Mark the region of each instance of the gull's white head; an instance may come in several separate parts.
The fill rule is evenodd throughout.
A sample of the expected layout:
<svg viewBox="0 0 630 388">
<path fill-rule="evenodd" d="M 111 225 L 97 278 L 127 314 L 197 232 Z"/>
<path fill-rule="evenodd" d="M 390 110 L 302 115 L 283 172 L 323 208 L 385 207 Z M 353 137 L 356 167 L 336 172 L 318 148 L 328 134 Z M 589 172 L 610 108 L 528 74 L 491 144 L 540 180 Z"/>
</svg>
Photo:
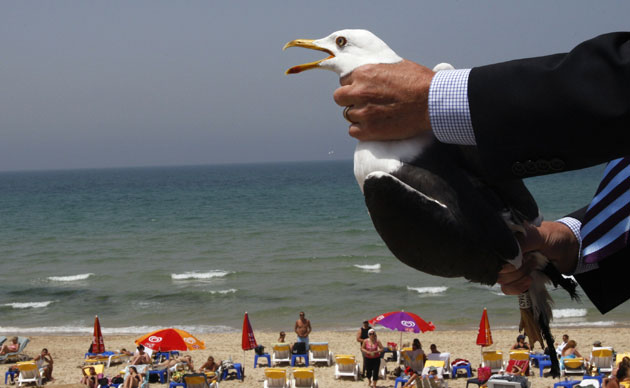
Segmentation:
<svg viewBox="0 0 630 388">
<path fill-rule="evenodd" d="M 291 47 L 300 47 L 322 51 L 329 54 L 328 58 L 292 67 L 286 71 L 287 75 L 315 68 L 327 69 L 335 72 L 342 77 L 350 73 L 355 69 L 363 65 L 370 64 L 395 63 L 403 61 L 389 46 L 368 30 L 354 29 L 346 29 L 335 32 L 324 38 L 315 40 L 311 39 L 297 39 L 287 43 L 282 50 Z"/>
</svg>

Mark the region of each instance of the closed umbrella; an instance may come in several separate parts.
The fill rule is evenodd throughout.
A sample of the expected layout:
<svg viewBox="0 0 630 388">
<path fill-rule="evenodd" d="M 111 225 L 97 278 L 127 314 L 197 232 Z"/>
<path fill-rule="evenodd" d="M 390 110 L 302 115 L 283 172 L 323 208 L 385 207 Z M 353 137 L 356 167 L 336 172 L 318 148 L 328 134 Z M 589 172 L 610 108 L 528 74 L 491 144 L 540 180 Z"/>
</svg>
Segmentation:
<svg viewBox="0 0 630 388">
<path fill-rule="evenodd" d="M 492 336 L 491 332 L 486 308 L 484 308 L 481 319 L 480 323 L 479 328 L 476 344 L 482 347 L 489 346 L 493 344 Z"/>
<path fill-rule="evenodd" d="M 143 336 L 136 340 L 135 343 L 139 345 L 141 344 L 145 347 L 154 351 L 181 351 L 205 349 L 205 343 L 186 331 L 174 328 L 167 328 L 154 331 Z"/>
<path fill-rule="evenodd" d="M 98 316 L 95 316 L 94 325 L 93 336 L 92 340 L 91 353 L 96 353 L 96 354 L 105 352 L 105 347 L 103 338 L 101 330 L 100 322 Z"/>
<path fill-rule="evenodd" d="M 256 339 L 255 339 L 252 327 L 249 320 L 248 314 L 249 313 L 245 312 L 243 324 L 242 337 L 242 348 L 244 351 L 253 349 L 257 347 Z"/>
</svg>

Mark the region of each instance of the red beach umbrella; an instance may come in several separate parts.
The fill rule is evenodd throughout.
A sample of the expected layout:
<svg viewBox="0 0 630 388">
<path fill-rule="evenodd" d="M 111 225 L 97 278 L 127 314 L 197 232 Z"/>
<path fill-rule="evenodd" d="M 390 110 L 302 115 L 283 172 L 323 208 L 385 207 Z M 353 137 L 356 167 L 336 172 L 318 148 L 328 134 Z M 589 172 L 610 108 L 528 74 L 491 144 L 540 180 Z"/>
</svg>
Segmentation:
<svg viewBox="0 0 630 388">
<path fill-rule="evenodd" d="M 476 344 L 483 347 L 492 345 L 493 343 L 487 312 L 486 308 L 484 308 L 481 319 L 480 323 L 479 328 Z"/>
<path fill-rule="evenodd" d="M 245 312 L 243 324 L 242 335 L 242 348 L 244 351 L 253 349 L 257 347 L 256 339 L 255 339 L 252 327 L 251 326 L 247 312 Z"/>
<path fill-rule="evenodd" d="M 103 338 L 101 330 L 100 322 L 98 316 L 95 316 L 94 325 L 93 335 L 93 339 L 91 349 L 91 353 L 101 353 L 105 352 L 105 347 Z"/>
<path fill-rule="evenodd" d="M 141 337 L 134 342 L 139 345 L 141 344 L 145 347 L 155 351 L 180 351 L 205 349 L 205 345 L 204 342 L 196 338 L 191 334 L 183 330 L 172 328 L 167 328 L 151 332 Z"/>
</svg>

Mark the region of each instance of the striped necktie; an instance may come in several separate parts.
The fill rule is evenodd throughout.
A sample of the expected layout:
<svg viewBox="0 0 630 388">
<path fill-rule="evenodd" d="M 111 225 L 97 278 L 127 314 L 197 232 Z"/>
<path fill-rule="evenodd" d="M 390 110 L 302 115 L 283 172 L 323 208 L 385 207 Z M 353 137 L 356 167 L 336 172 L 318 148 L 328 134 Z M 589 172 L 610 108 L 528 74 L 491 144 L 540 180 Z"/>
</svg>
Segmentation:
<svg viewBox="0 0 630 388">
<path fill-rule="evenodd" d="M 627 246 L 630 229 L 630 156 L 610 161 L 605 170 L 603 178 L 592 201 L 586 211 L 581 230 L 584 263 L 595 263 Z"/>
</svg>

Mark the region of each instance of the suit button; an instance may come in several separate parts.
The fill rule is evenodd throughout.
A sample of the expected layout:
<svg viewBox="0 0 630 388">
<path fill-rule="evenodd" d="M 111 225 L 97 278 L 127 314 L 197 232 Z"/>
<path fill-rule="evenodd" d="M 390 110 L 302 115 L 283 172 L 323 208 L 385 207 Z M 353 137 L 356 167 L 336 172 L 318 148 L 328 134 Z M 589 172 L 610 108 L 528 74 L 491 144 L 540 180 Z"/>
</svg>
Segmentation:
<svg viewBox="0 0 630 388">
<path fill-rule="evenodd" d="M 538 171 L 536 165 L 533 161 L 529 160 L 526 162 L 525 163 L 525 169 L 528 175 L 533 175 L 537 173 Z"/>
<path fill-rule="evenodd" d="M 540 159 L 536 161 L 536 166 L 539 172 L 544 173 L 549 171 L 550 169 L 550 163 L 546 160 Z"/>
<path fill-rule="evenodd" d="M 513 174 L 520 177 L 521 176 L 525 175 L 526 170 L 524 164 L 520 162 L 516 162 L 512 164 L 512 169 L 511 169 Z"/>
<path fill-rule="evenodd" d="M 565 163 L 563 160 L 556 158 L 555 158 L 550 161 L 550 166 L 552 171 L 563 171 L 565 168 Z"/>
</svg>

